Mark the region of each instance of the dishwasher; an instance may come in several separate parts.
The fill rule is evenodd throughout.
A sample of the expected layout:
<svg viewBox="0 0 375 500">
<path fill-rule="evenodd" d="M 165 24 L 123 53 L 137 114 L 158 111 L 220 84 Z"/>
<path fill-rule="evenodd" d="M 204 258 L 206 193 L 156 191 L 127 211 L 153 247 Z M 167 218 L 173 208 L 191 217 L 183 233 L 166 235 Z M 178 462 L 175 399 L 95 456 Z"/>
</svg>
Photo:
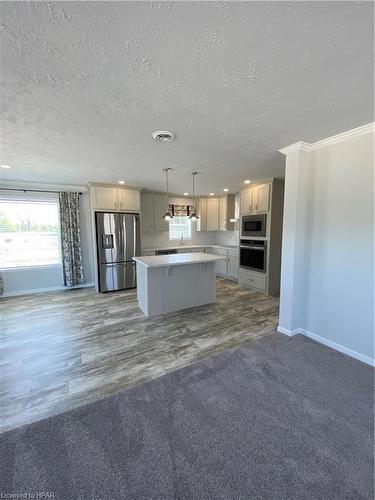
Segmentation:
<svg viewBox="0 0 375 500">
<path fill-rule="evenodd" d="M 177 254 L 177 250 L 175 249 L 166 249 L 162 250 L 157 250 L 155 251 L 155 255 L 166 255 Z"/>
</svg>

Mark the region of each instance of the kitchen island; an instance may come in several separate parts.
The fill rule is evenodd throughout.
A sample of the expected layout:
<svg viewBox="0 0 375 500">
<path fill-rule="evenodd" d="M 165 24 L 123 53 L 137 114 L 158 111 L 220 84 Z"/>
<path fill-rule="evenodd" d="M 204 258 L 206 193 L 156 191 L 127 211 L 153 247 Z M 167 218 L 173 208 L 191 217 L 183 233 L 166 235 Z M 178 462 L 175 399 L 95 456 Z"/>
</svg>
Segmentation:
<svg viewBox="0 0 375 500">
<path fill-rule="evenodd" d="M 216 295 L 215 272 L 215 265 L 216 261 L 225 259 L 225 257 L 203 253 L 183 253 L 179 254 L 138 257 L 133 257 L 137 267 L 137 293 L 138 305 L 145 315 L 149 317 L 211 303 L 215 302 Z"/>
</svg>

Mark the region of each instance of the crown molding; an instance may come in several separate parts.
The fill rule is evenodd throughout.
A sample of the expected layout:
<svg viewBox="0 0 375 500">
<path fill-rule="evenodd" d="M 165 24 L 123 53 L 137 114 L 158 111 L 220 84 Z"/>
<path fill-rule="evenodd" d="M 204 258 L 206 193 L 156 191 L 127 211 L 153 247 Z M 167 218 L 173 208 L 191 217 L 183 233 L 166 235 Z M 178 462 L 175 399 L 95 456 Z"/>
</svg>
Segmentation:
<svg viewBox="0 0 375 500">
<path fill-rule="evenodd" d="M 314 151 L 330 145 L 342 142 L 346 140 L 354 137 L 363 135 L 369 133 L 374 133 L 375 129 L 375 123 L 374 122 L 367 124 L 335 135 L 321 140 L 316 142 L 312 144 Z"/>
<path fill-rule="evenodd" d="M 312 150 L 312 144 L 302 141 L 300 141 L 279 150 L 279 152 L 285 155 L 292 153 L 296 151 L 311 152 Z"/>
<path fill-rule="evenodd" d="M 373 122 L 335 135 L 318 141 L 314 143 L 309 143 L 302 141 L 300 141 L 284 148 L 280 149 L 279 152 L 285 155 L 298 151 L 310 152 L 315 151 L 328 146 L 342 142 L 349 139 L 369 133 L 375 133 L 375 123 Z"/>
</svg>

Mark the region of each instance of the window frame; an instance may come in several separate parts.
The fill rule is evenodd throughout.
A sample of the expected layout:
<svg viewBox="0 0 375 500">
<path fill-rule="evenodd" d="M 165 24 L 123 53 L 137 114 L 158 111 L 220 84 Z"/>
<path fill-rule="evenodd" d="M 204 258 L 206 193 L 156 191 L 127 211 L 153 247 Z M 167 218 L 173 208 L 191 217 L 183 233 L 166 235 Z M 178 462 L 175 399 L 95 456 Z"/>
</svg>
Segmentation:
<svg viewBox="0 0 375 500">
<path fill-rule="evenodd" d="M 187 216 L 176 216 L 171 219 L 170 219 L 168 227 L 168 233 L 169 241 L 179 241 L 181 238 L 181 234 L 180 236 L 175 238 L 173 237 L 171 237 L 171 221 L 173 224 L 173 222 L 177 217 L 179 218 L 186 217 L 187 221 L 186 220 L 188 227 L 189 225 L 189 237 L 185 237 L 184 235 L 183 240 L 186 241 L 190 241 L 192 238 L 192 227 L 191 220 L 187 218 L 189 217 Z"/>
<path fill-rule="evenodd" d="M 61 236 L 61 226 L 58 193 L 39 193 L 27 192 L 23 194 L 21 192 L 17 194 L 10 191 L 3 191 L 0 196 L 0 201 L 6 201 L 10 202 L 12 201 L 20 203 L 49 203 L 54 202 L 57 206 L 57 221 L 59 229 L 58 238 L 59 236 L 58 253 L 59 262 L 38 264 L 29 264 L 14 266 L 4 267 L 0 265 L 0 270 L 2 273 L 43 269 L 53 268 L 58 269 L 56 268 L 62 269 L 63 264 L 62 259 Z"/>
</svg>

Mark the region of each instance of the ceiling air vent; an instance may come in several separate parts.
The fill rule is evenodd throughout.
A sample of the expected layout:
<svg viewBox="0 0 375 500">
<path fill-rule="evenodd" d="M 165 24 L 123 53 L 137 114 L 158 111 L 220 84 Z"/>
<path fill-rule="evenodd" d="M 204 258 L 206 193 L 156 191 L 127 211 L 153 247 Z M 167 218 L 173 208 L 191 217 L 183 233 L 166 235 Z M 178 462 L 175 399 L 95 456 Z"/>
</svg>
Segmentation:
<svg viewBox="0 0 375 500">
<path fill-rule="evenodd" d="M 171 142 L 175 139 L 175 135 L 173 132 L 167 131 L 154 131 L 152 135 L 153 139 L 159 142 Z"/>
</svg>

